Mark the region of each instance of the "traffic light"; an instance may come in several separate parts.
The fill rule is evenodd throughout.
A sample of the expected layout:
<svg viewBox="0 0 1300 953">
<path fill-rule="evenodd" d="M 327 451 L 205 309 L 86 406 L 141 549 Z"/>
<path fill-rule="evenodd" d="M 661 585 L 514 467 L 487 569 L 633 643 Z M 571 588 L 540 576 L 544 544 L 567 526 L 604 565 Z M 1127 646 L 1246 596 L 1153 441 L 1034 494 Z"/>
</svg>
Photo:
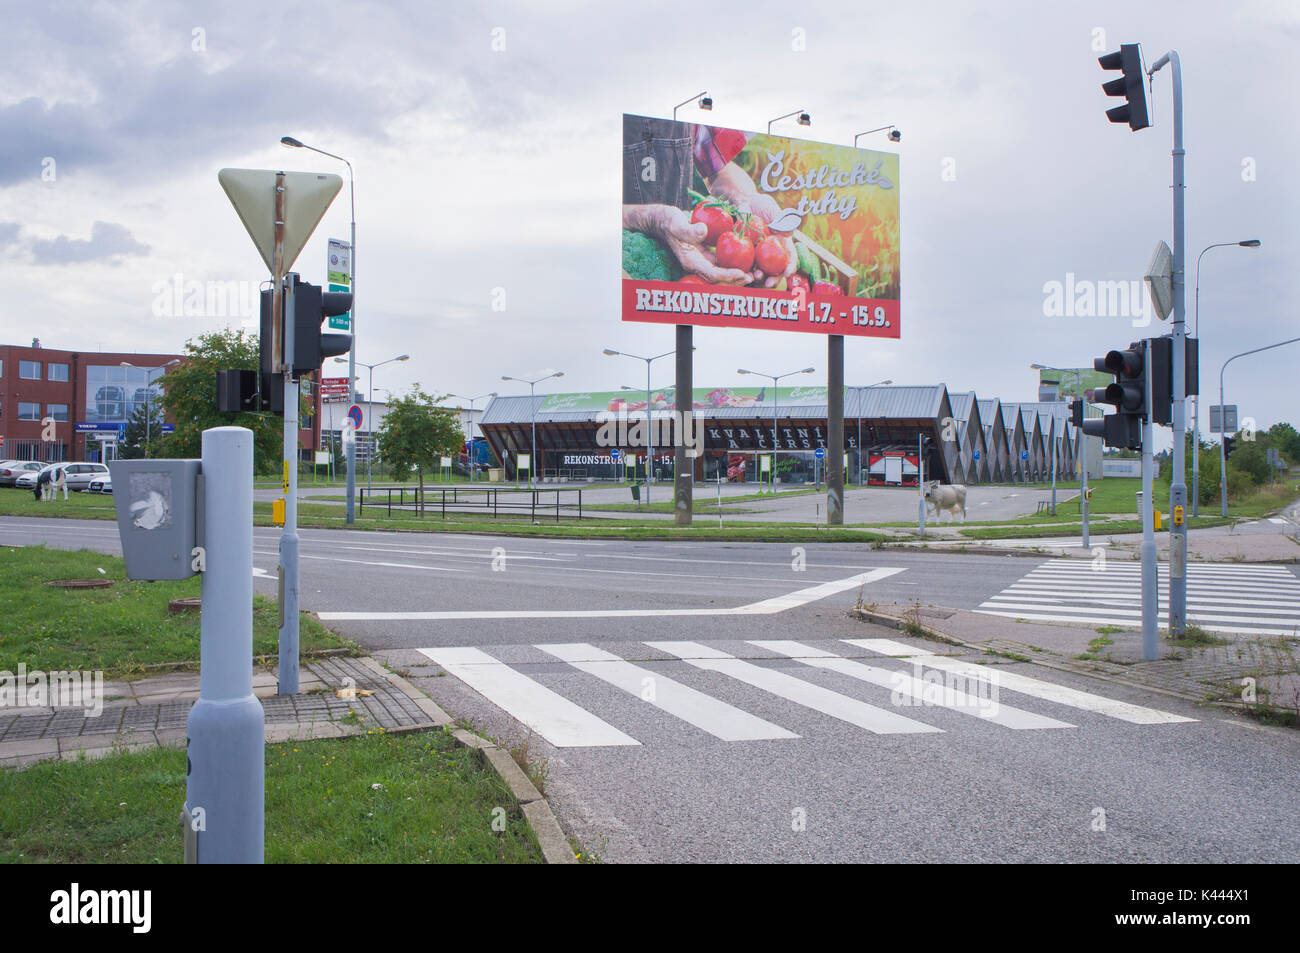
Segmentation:
<svg viewBox="0 0 1300 953">
<path fill-rule="evenodd" d="M 1172 425 L 1172 407 L 1174 398 L 1173 377 L 1173 339 L 1170 335 L 1151 339 L 1152 353 L 1152 423 L 1167 425 Z M 1185 396 L 1196 396 L 1199 392 L 1198 351 L 1198 339 L 1186 337 L 1184 370 Z"/>
<path fill-rule="evenodd" d="M 1084 421 L 1084 404 L 1083 400 L 1079 398 L 1075 398 L 1070 402 L 1071 420 L 1072 424 L 1076 427 L 1081 428 Z"/>
<path fill-rule="evenodd" d="M 1223 442 L 1223 447 L 1224 459 L 1226 460 L 1230 457 L 1232 452 L 1235 447 L 1237 439 L 1236 437 L 1224 434 L 1222 438 Z"/>
<path fill-rule="evenodd" d="M 1122 75 L 1103 84 L 1102 88 L 1108 97 L 1125 97 L 1125 104 L 1107 109 L 1107 117 L 1111 123 L 1128 123 L 1132 131 L 1148 127 L 1149 123 L 1140 50 L 1139 44 L 1123 44 L 1119 50 L 1099 57 L 1099 63 L 1104 71 L 1121 70 Z"/>
<path fill-rule="evenodd" d="M 352 292 L 324 292 L 321 287 L 300 281 L 295 277 L 293 296 L 294 306 L 294 351 L 293 368 L 295 375 L 314 372 L 320 368 L 325 358 L 339 356 L 348 352 L 352 344 L 351 334 L 322 332 L 322 323 L 326 318 L 347 313 L 352 307 Z"/>
<path fill-rule="evenodd" d="M 1116 380 L 1094 396 L 1099 403 L 1108 403 L 1117 407 L 1117 413 L 1104 416 L 1100 419 L 1084 420 L 1081 425 L 1083 433 L 1090 436 L 1100 436 L 1107 447 L 1140 449 L 1142 444 L 1142 426 L 1147 417 L 1145 364 L 1147 341 L 1131 343 L 1128 349 L 1109 351 L 1105 357 L 1093 360 L 1095 370 L 1114 375 Z"/>
</svg>

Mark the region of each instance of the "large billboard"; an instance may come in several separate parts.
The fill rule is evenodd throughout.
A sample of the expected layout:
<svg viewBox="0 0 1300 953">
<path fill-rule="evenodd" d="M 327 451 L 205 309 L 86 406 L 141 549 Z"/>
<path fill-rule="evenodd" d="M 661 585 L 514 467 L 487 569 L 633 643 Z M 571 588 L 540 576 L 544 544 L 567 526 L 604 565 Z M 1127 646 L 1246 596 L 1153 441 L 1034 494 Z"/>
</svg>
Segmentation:
<svg viewBox="0 0 1300 953">
<path fill-rule="evenodd" d="M 538 408 L 539 412 L 595 411 L 644 413 L 647 405 L 646 391 L 587 392 L 547 395 Z M 761 411 L 770 411 L 774 401 L 774 387 L 753 387 L 694 388 L 692 404 L 695 410 L 733 408 L 757 408 Z M 827 389 L 824 385 L 782 387 L 775 389 L 775 400 L 778 408 L 826 405 Z M 653 411 L 671 411 L 676 409 L 675 387 L 652 389 L 649 398 Z"/>
<path fill-rule="evenodd" d="M 740 327 L 891 338 L 900 337 L 899 157 L 894 154 L 691 123 L 623 115 L 622 319 L 629 321 L 721 327 Z"/>
<path fill-rule="evenodd" d="M 1092 390 L 1104 391 L 1107 385 L 1114 382 L 1114 376 L 1091 368 L 1067 369 L 1046 369 L 1040 369 L 1039 400 L 1053 401 L 1081 397 L 1088 401 L 1093 401 Z"/>
</svg>

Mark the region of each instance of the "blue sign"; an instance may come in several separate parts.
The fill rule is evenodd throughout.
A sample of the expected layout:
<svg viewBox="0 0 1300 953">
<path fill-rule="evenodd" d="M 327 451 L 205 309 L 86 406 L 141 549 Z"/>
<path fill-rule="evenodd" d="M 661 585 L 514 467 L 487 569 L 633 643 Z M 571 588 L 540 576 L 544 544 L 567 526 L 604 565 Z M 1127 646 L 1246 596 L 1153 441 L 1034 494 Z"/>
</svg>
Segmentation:
<svg viewBox="0 0 1300 953">
<path fill-rule="evenodd" d="M 974 460 L 979 460 L 981 457 L 981 451 L 975 450 L 972 455 Z"/>
<path fill-rule="evenodd" d="M 75 429 L 76 433 L 114 432 L 120 435 L 124 435 L 127 426 L 125 422 L 75 422 Z"/>
<path fill-rule="evenodd" d="M 815 457 L 818 459 L 823 459 L 825 455 L 825 449 L 820 447 L 815 450 Z"/>
<path fill-rule="evenodd" d="M 173 433 L 175 430 L 175 425 L 168 423 L 164 423 L 161 429 L 164 434 L 169 433 Z"/>
<path fill-rule="evenodd" d="M 611 448 L 610 453 L 611 459 L 614 461 L 618 461 L 621 455 L 621 451 L 617 448 Z"/>
<path fill-rule="evenodd" d="M 362 426 L 362 409 L 357 405 L 352 405 L 349 409 L 347 414 L 356 430 L 360 430 Z"/>
<path fill-rule="evenodd" d="M 1027 461 L 1029 458 L 1029 452 L 1026 450 L 1022 450 L 1020 455 L 1021 461 Z"/>
</svg>

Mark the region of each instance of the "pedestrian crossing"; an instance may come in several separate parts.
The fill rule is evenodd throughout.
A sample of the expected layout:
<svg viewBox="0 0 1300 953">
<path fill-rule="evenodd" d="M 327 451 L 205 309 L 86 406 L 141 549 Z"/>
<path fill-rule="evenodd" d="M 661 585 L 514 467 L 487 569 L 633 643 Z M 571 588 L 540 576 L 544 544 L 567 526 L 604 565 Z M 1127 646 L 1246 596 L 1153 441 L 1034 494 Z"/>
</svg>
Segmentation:
<svg viewBox="0 0 1300 953">
<path fill-rule="evenodd" d="M 952 720 L 931 714 L 940 710 L 965 716 L 956 723 L 965 727 L 968 718 L 1012 731 L 1069 730 L 1074 723 L 1009 704 L 1011 694 L 1137 725 L 1176 724 L 1194 719 L 1113 699 L 995 667 L 976 665 L 889 639 L 843 639 L 831 650 L 791 640 L 750 640 L 742 658 L 712 645 L 691 641 L 648 641 L 641 643 L 668 658 L 654 663 L 661 667 L 682 663 L 676 678 L 588 643 L 537 644 L 538 658 L 566 664 L 565 675 L 578 674 L 586 678 L 548 678 L 583 698 L 586 708 L 519 669 L 530 662 L 503 662 L 482 649 L 469 647 L 425 648 L 418 650 L 500 710 L 558 748 L 637 746 L 659 740 L 640 718 L 635 726 L 618 727 L 593 711 L 626 713 L 627 695 L 669 717 L 697 738 L 699 731 L 725 742 L 798 740 L 818 715 L 874 735 L 932 735 L 955 729 Z M 769 715 L 775 703 L 782 725 L 738 706 L 743 697 Z M 808 668 L 808 678 L 791 673 L 786 661 Z M 864 651 L 880 657 L 878 665 L 861 660 Z"/>
<path fill-rule="evenodd" d="M 980 613 L 1038 621 L 1078 622 L 1138 627 L 1141 623 L 1141 564 L 1109 560 L 1099 565 L 1090 560 L 1063 558 L 1045 562 L 979 606 Z M 1300 579 L 1286 566 L 1213 564 L 1190 564 L 1187 569 L 1187 619 L 1205 629 L 1219 632 L 1267 635 L 1292 635 L 1300 631 Z M 1158 566 L 1158 625 L 1168 625 L 1168 564 Z"/>
</svg>

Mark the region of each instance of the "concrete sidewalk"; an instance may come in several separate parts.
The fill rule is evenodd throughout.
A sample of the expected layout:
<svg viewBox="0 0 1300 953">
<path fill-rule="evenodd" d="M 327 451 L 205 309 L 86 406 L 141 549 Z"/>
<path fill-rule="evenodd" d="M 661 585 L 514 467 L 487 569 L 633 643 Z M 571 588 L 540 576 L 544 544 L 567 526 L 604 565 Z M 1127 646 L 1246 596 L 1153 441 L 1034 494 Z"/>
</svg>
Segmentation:
<svg viewBox="0 0 1300 953">
<path fill-rule="evenodd" d="M 127 682 L 105 682 L 102 712 L 98 716 L 79 708 L 0 708 L 0 767 L 19 767 L 40 760 L 99 756 L 121 750 L 137 750 L 156 745 L 185 745 L 188 712 L 199 695 L 199 674 L 189 671 Z M 340 737 L 381 728 L 385 730 L 437 727 L 450 723 L 448 716 L 417 689 L 370 658 L 333 657 L 304 661 L 299 695 L 276 696 L 276 677 L 271 671 L 254 674 L 254 693 L 263 701 L 266 742 Z M 339 697 L 338 691 L 356 690 L 352 697 Z"/>
</svg>

